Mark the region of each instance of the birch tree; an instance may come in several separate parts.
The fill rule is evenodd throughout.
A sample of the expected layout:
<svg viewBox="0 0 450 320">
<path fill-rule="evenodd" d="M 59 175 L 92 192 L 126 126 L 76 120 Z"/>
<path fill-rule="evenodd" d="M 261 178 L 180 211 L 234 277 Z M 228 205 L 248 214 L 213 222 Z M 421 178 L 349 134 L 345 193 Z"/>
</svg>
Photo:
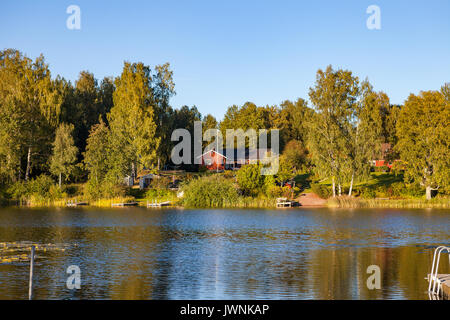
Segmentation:
<svg viewBox="0 0 450 320">
<path fill-rule="evenodd" d="M 160 141 L 156 134 L 157 125 L 155 121 L 155 108 L 156 104 L 152 82 L 151 72 L 150 68 L 142 63 L 132 63 L 125 62 L 121 76 L 115 79 L 115 83 L 116 89 L 113 95 L 113 101 L 114 105 L 107 117 L 110 126 L 111 136 L 111 146 L 112 154 L 110 160 L 114 171 L 114 175 L 118 180 L 128 174 L 135 178 L 138 169 L 146 167 L 151 168 L 155 167 L 155 162 Z"/>
<path fill-rule="evenodd" d="M 64 176 L 67 181 L 74 170 L 77 158 L 78 148 L 75 146 L 73 136 L 74 127 L 72 124 L 68 124 L 62 123 L 58 128 L 55 135 L 55 139 L 53 143 L 53 153 L 50 159 L 50 169 L 51 173 L 58 177 L 59 187 L 61 187 L 62 181 L 62 176 Z"/>
</svg>

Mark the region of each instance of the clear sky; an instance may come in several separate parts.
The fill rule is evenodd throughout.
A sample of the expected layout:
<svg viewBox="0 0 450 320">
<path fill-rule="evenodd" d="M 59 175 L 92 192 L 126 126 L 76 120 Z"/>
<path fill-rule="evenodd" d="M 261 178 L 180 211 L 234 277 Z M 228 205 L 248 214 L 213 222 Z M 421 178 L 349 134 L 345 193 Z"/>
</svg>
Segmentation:
<svg viewBox="0 0 450 320">
<path fill-rule="evenodd" d="M 196 105 L 203 115 L 211 113 L 220 120 L 229 105 L 253 101 L 258 105 L 277 104 L 286 99 L 308 98 L 308 88 L 314 84 L 316 70 L 329 65 L 349 69 L 361 78 L 367 77 L 377 90 L 385 91 L 394 103 L 402 103 L 412 91 L 439 89 L 442 84 L 450 81 L 450 0 L 415 1 L 411 0 L 269 1 L 254 0 L 162 1 L 79 1 L 6 0 L 1 2 L 0 23 L 0 48 L 17 48 L 33 59 L 42 52 L 54 75 L 58 74 L 73 82 L 81 70 L 89 70 L 99 80 L 106 76 L 119 76 L 124 60 L 134 62 L 141 61 L 150 66 L 170 62 L 173 70 L 177 94 L 172 100 L 172 105 L 177 108 L 183 105 Z M 70 30 L 66 27 L 67 7 L 74 4 L 81 8 L 81 30 Z M 366 27 L 367 7 L 374 4 L 381 8 L 381 30 L 370 30 Z"/>
</svg>

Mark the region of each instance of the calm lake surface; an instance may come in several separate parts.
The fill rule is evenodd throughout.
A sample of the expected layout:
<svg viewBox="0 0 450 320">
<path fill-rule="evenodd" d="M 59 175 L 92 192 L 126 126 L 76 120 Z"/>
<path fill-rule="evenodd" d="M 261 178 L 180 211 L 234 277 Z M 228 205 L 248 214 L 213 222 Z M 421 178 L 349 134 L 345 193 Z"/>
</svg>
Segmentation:
<svg viewBox="0 0 450 320">
<path fill-rule="evenodd" d="M 138 208 L 124 208 L 111 210 L 87 209 L 0 209 L 0 257 L 7 246 L 32 242 L 38 244 L 56 244 L 65 250 L 37 251 L 34 295 L 36 299 L 428 299 L 426 276 L 431 267 L 433 246 L 450 244 L 450 210 L 336 209 L 247 210 L 165 210 Z M 28 291 L 29 262 L 0 263 L 0 299 L 27 299 Z M 67 268 L 71 265 L 79 265 L 81 272 L 81 290 L 66 289 Z M 379 265 L 381 272 L 381 290 L 367 289 L 367 268 L 371 265 Z M 442 270 L 449 272 L 447 263 Z"/>
</svg>

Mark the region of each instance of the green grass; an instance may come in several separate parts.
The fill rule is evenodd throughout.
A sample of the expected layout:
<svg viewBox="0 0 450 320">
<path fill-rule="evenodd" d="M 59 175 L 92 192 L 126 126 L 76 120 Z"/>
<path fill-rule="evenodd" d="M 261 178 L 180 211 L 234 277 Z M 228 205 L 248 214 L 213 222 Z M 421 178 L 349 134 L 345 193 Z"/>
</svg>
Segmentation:
<svg viewBox="0 0 450 320">
<path fill-rule="evenodd" d="M 446 209 L 450 208 L 450 197 L 442 197 L 434 198 L 430 200 L 420 199 L 364 199 L 345 196 L 340 197 L 332 198 L 328 200 L 328 207 L 351 208 L 423 208 Z"/>
<path fill-rule="evenodd" d="M 358 183 L 355 184 L 355 187 L 360 186 L 375 186 L 373 187 L 382 186 L 388 186 L 396 182 L 402 182 L 403 180 L 403 175 L 395 175 L 390 173 L 376 172 L 371 172 L 369 180 Z M 349 187 L 349 184 L 344 186 Z"/>
</svg>

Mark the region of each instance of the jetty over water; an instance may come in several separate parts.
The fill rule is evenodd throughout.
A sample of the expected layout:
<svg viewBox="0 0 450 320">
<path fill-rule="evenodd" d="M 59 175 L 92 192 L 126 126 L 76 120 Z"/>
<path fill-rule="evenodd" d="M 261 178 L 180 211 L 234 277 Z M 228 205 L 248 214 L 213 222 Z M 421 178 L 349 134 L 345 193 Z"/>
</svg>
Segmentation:
<svg viewBox="0 0 450 320">
<path fill-rule="evenodd" d="M 154 207 L 159 207 L 170 206 L 171 204 L 171 202 L 170 201 L 160 202 L 159 203 L 156 201 L 148 202 L 147 200 L 147 208 Z"/>
<path fill-rule="evenodd" d="M 123 203 L 112 203 L 111 206 L 114 207 L 122 207 L 133 206 L 137 206 L 138 204 L 138 202 L 125 202 Z"/>
<path fill-rule="evenodd" d="M 68 201 L 66 205 L 68 207 L 86 206 L 88 205 L 88 202 L 82 202 L 72 201 Z"/>
<path fill-rule="evenodd" d="M 288 198 L 277 198 L 276 201 L 276 207 L 279 208 L 289 208 L 294 206 L 298 203 L 296 201 L 292 201 L 287 199 Z"/>
</svg>

